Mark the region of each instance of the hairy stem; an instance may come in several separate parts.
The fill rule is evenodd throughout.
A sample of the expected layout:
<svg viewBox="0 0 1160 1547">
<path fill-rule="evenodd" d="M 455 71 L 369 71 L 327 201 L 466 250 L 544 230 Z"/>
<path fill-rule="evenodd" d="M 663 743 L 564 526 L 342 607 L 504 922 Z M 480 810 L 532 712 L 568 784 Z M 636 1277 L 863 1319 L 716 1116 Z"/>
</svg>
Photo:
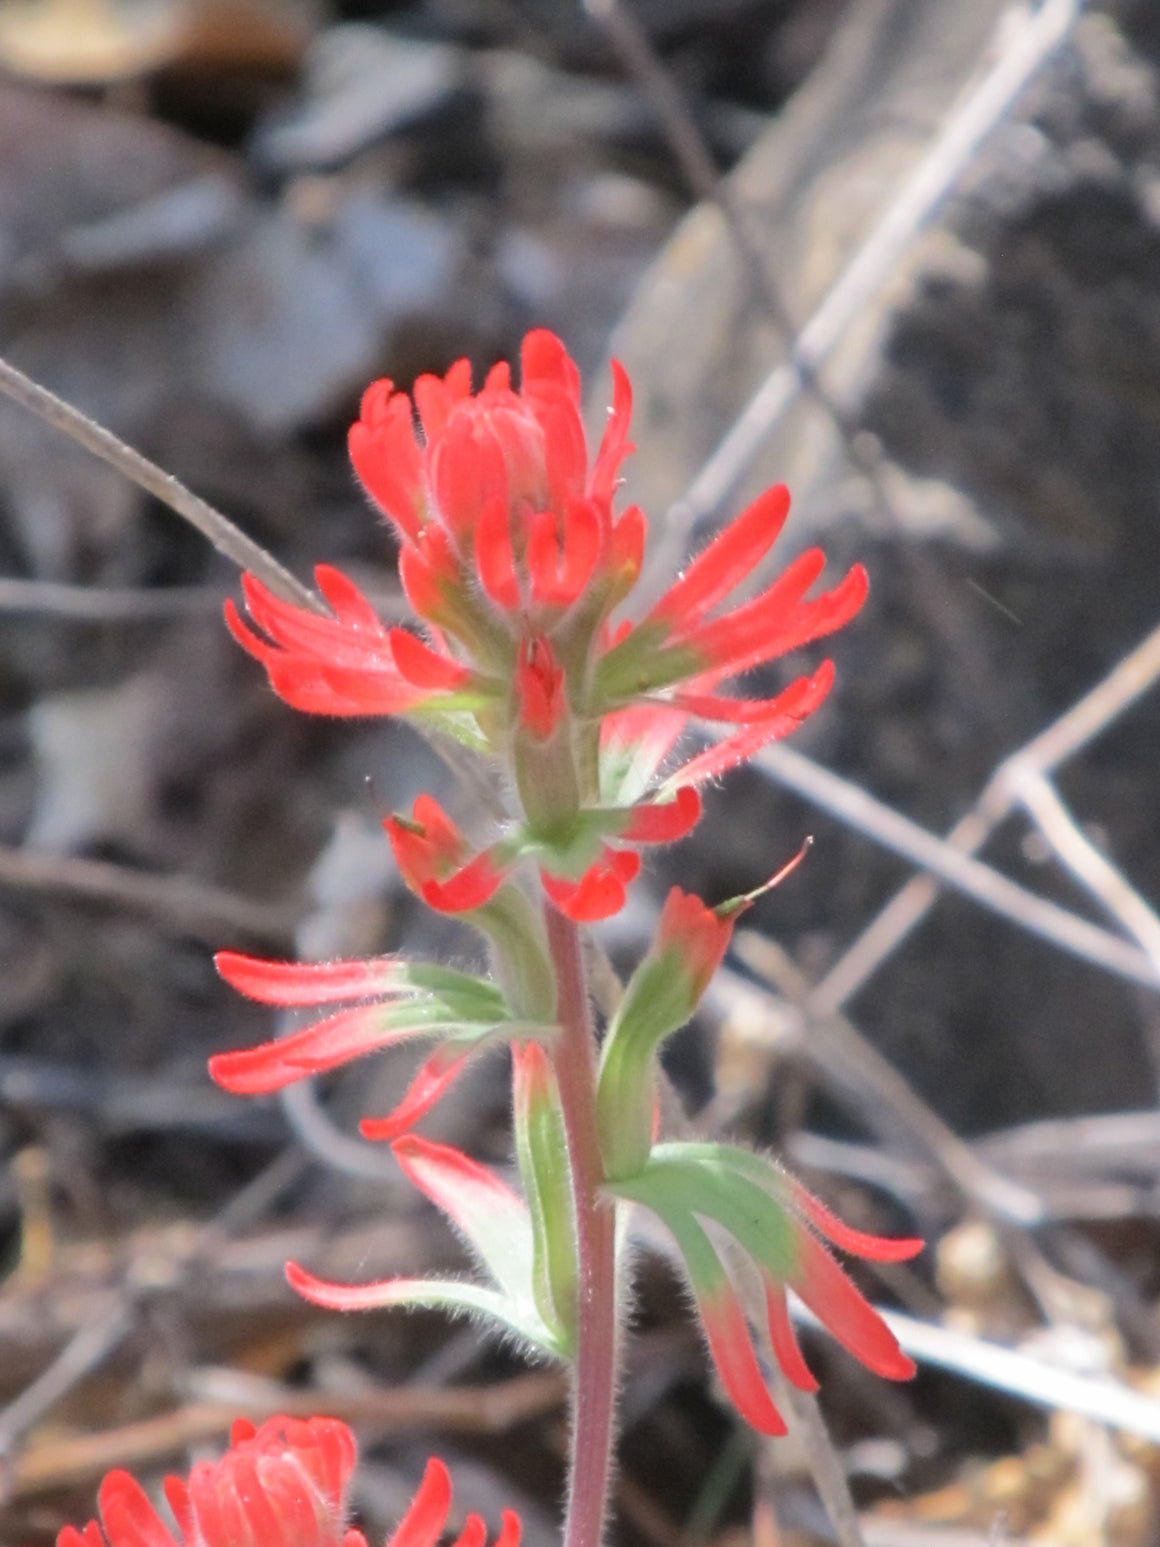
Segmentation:
<svg viewBox="0 0 1160 1547">
<path fill-rule="evenodd" d="M 611 1474 L 617 1347 L 615 1260 L 615 1217 L 612 1205 L 598 1195 L 603 1176 L 596 1125 L 596 1070 L 595 1045 L 577 927 L 548 903 L 544 910 L 549 944 L 557 979 L 558 1019 L 563 1031 L 556 1046 L 555 1065 L 569 1147 L 576 1219 L 579 1267 L 576 1352 L 569 1494 L 564 1547 L 601 1547 Z"/>
</svg>

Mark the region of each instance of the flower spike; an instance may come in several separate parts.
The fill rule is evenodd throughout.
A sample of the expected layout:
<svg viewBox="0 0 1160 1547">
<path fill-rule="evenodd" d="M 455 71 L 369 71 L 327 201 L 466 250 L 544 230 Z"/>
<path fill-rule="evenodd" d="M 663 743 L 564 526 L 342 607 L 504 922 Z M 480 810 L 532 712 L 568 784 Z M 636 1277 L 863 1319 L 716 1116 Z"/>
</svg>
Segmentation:
<svg viewBox="0 0 1160 1547">
<path fill-rule="evenodd" d="M 791 506 L 784 486 L 771 487 L 720 529 L 651 605 L 633 608 L 648 526 L 638 506 L 617 510 L 621 467 L 630 445 L 631 384 L 614 361 L 610 417 L 594 455 L 585 440 L 579 372 L 558 337 L 537 329 L 524 338 L 517 372 L 501 361 L 474 388 L 467 360 L 417 380 L 410 397 L 386 379 L 367 388 L 348 442 L 355 473 L 398 537 L 400 582 L 416 619 L 388 626 L 351 579 L 324 565 L 316 574 L 326 613 L 293 606 L 246 576 L 246 616 L 227 604 L 227 624 L 284 700 L 309 713 L 398 716 L 481 759 L 483 799 L 466 835 L 428 794 L 383 823 L 403 883 L 420 900 L 484 936 L 494 980 L 386 955 L 363 962 L 276 963 L 227 952 L 217 959 L 223 977 L 259 1003 L 326 1013 L 257 1047 L 218 1054 L 210 1070 L 228 1090 L 265 1093 L 408 1039 L 431 1043 L 395 1110 L 361 1123 L 364 1137 L 387 1142 L 407 1177 L 445 1213 L 485 1271 L 488 1281 L 395 1279 L 362 1285 L 329 1284 L 291 1263 L 288 1279 L 311 1302 L 337 1309 L 424 1307 L 491 1320 L 541 1353 L 578 1361 L 581 1390 L 611 1391 L 615 1344 L 617 1235 L 627 1203 L 650 1207 L 677 1240 L 720 1380 L 740 1412 L 763 1433 L 784 1433 L 730 1269 L 741 1252 L 762 1285 L 772 1354 L 794 1386 L 816 1388 L 789 1319 L 792 1290 L 864 1365 L 891 1379 L 914 1372 L 886 1324 L 831 1256 L 826 1243 L 868 1260 L 904 1261 L 921 1246 L 852 1230 L 771 1161 L 727 1145 L 659 1144 L 656 1075 L 662 1042 L 694 1015 L 745 908 L 799 864 L 804 850 L 760 890 L 712 907 L 677 887 L 668 893 L 654 941 L 630 979 L 598 1048 L 585 1006 L 593 994 L 575 925 L 599 924 L 623 909 L 647 848 L 683 840 L 702 817 L 702 787 L 794 730 L 826 701 L 836 677 L 831 660 L 813 661 L 779 690 L 750 691 L 745 676 L 844 627 L 865 603 L 869 581 L 859 564 L 826 589 L 821 549 L 803 551 L 776 577 L 763 572 Z M 475 1057 L 502 1040 L 512 1051 L 514 1136 L 522 1196 L 467 1156 L 411 1132 Z M 450 1503 L 447 1476 L 435 1462 L 390 1547 L 436 1547 Z M 469 1516 L 455 1547 L 487 1547 L 483 1521 Z M 167 1547 L 145 1517 L 135 1547 Z M 715 743 L 684 747 L 683 736 L 717 726 Z M 97 1525 L 63 1547 L 104 1547 Z M 519 1525 L 507 1519 L 497 1547 L 515 1547 Z M 600 1523 L 589 1506 L 583 1539 L 600 1540 Z M 730 1237 L 735 1256 L 719 1256 L 719 1236 Z"/>
</svg>

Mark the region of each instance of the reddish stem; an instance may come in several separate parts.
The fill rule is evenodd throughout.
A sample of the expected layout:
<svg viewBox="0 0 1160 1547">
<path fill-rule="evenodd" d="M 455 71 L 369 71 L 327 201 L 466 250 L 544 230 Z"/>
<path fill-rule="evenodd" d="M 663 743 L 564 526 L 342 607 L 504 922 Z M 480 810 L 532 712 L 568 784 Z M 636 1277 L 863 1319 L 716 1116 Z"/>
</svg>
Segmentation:
<svg viewBox="0 0 1160 1547">
<path fill-rule="evenodd" d="M 550 904 L 544 905 L 549 946 L 557 978 L 559 1037 L 555 1049 L 555 1066 L 569 1148 L 576 1219 L 579 1275 L 570 1483 L 564 1547 L 601 1547 L 611 1472 L 617 1353 L 614 1208 L 598 1194 L 603 1178 L 596 1123 L 596 1050 L 577 927 Z"/>
</svg>

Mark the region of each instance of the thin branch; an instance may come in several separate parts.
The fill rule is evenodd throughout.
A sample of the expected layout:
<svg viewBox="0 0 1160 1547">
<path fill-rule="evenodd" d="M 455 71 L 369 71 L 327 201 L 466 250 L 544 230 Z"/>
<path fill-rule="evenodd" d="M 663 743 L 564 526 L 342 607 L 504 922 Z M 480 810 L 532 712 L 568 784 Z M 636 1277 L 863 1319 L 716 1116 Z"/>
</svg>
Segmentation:
<svg viewBox="0 0 1160 1547">
<path fill-rule="evenodd" d="M 882 803 L 861 788 L 786 746 L 776 745 L 762 750 L 753 761 L 763 773 L 852 827 L 1000 915 L 1065 950 L 1119 975 L 1154 989 L 1160 986 L 1160 972 L 1145 953 L 1118 937 L 1030 891 Z"/>
<path fill-rule="evenodd" d="M 169 1412 L 93 1434 L 49 1440 L 25 1452 L 14 1464 L 10 1498 L 32 1497 L 97 1476 L 113 1466 L 143 1467 L 228 1434 L 241 1409 L 255 1422 L 277 1413 L 310 1418 L 320 1405 L 318 1393 L 249 1378 L 247 1400 L 239 1402 L 237 1390 L 216 1401 L 211 1395 Z M 372 1388 L 359 1392 L 327 1391 L 327 1413 L 385 1435 L 435 1428 L 447 1433 L 500 1434 L 560 1409 L 567 1391 L 563 1373 L 538 1371 L 485 1386 Z M 213 1385 L 195 1374 L 193 1384 Z"/>
<path fill-rule="evenodd" d="M 50 617 L 84 623 L 133 622 L 171 618 L 176 615 L 195 615 L 219 613 L 224 599 L 222 591 L 212 586 L 136 588 L 92 587 L 0 576 L 0 613 Z"/>
<path fill-rule="evenodd" d="M 389 1150 L 352 1137 L 337 1127 L 320 1101 L 313 1079 L 303 1079 L 287 1087 L 280 1093 L 279 1102 L 283 1113 L 296 1138 L 319 1163 L 338 1173 L 370 1180 L 398 1182 L 401 1176 L 398 1164 Z"/>
<path fill-rule="evenodd" d="M 1029 773 L 1049 774 L 1090 743 L 1160 679 L 1160 629 L 1156 628 L 1070 709 L 997 767 L 972 809 L 956 825 L 944 841 L 945 848 L 969 856 L 977 852 L 1016 805 Z M 838 1010 L 864 985 L 925 916 L 938 897 L 943 883 L 933 873 L 912 878 L 892 899 L 835 964 L 810 995 L 810 1005 L 819 1015 Z"/>
<path fill-rule="evenodd" d="M 103 861 L 31 850 L 0 847 L 0 887 L 61 895 L 123 907 L 146 914 L 163 925 L 205 937 L 219 945 L 223 929 L 247 937 L 285 946 L 292 936 L 296 919 L 283 909 L 252 901 L 224 889 L 181 876 L 154 874 Z"/>
<path fill-rule="evenodd" d="M 808 982 L 781 947 L 750 930 L 735 935 L 734 948 L 748 969 L 802 1010 L 808 1035 L 800 1036 L 798 1045 L 831 1086 L 854 1105 L 873 1132 L 900 1126 L 932 1157 L 961 1193 L 991 1216 L 1023 1227 L 1041 1223 L 1044 1209 L 1036 1193 L 995 1172 L 925 1103 L 905 1078 L 846 1017 L 834 1013 L 823 1017 L 811 1011 Z M 720 969 L 709 994 L 742 993 L 749 986 Z"/>
<path fill-rule="evenodd" d="M 805 1458 L 816 1489 L 833 1527 L 838 1547 L 864 1547 L 864 1540 L 855 1503 L 851 1494 L 842 1462 L 813 1393 L 797 1389 L 783 1375 L 775 1359 L 769 1359 L 777 1406 L 791 1417 L 791 1429 Z M 772 1448 L 776 1440 L 765 1440 L 765 1445 Z"/>
<path fill-rule="evenodd" d="M 273 557 L 220 512 L 99 424 L 25 375 L 8 362 L 0 358 L 0 391 L 79 443 L 161 501 L 196 528 L 217 550 L 259 578 L 270 590 L 288 602 L 320 613 L 325 610 L 318 598 Z"/>
<path fill-rule="evenodd" d="M 114 1295 L 112 1303 L 105 1311 L 81 1326 L 47 1368 L 0 1412 L 0 1500 L 10 1494 L 9 1479 L 3 1475 L 7 1467 L 7 1460 L 22 1435 L 45 1416 L 56 1404 L 115 1351 L 136 1324 L 136 1303 L 128 1296 Z"/>
<path fill-rule="evenodd" d="M 880 1312 L 906 1353 L 921 1363 L 949 1370 L 977 1383 L 1006 1392 L 1038 1406 L 1075 1413 L 1154 1443 L 1160 1443 L 1160 1403 L 1111 1378 L 1080 1375 L 1032 1356 L 939 1325 L 923 1322 L 894 1311 Z M 819 1325 L 803 1307 L 793 1305 L 794 1317 L 806 1325 Z"/>
<path fill-rule="evenodd" d="M 1014 14 L 1003 17 L 1002 45 L 995 63 L 958 109 L 947 118 L 942 130 L 867 239 L 798 334 L 788 359 L 771 370 L 685 493 L 669 512 L 665 524 L 665 548 L 675 547 L 678 563 L 696 523 L 723 506 L 765 441 L 818 372 L 851 325 L 893 277 L 901 259 L 968 166 L 982 143 L 1008 112 L 1022 90 L 1065 39 L 1080 14 L 1081 0 L 1044 0 L 1038 10 L 1018 21 Z"/>
<path fill-rule="evenodd" d="M 1087 838 L 1047 777 L 1039 773 L 1029 773 L 1020 791 L 1021 801 L 1060 860 L 1137 942 L 1160 974 L 1160 918 L 1150 904 L 1131 886 L 1123 875 Z"/>
</svg>

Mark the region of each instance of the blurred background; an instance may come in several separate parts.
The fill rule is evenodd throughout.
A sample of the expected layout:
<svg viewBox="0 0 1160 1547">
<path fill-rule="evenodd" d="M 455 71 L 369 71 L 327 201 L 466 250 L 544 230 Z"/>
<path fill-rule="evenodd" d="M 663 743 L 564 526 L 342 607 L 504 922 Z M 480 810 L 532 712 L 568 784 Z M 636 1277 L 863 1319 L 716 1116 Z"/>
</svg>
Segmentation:
<svg viewBox="0 0 1160 1547">
<path fill-rule="evenodd" d="M 353 482 L 344 437 L 368 381 L 514 357 L 529 326 L 555 329 L 581 365 L 598 431 L 615 353 L 637 389 L 628 489 L 651 519 L 650 585 L 769 482 L 788 481 L 796 504 L 777 561 L 822 540 L 837 575 L 857 557 L 871 569 L 869 608 L 833 645 L 839 687 L 798 738 L 713 794 L 698 833 L 659 863 L 601 941 L 619 969 L 639 953 L 669 883 L 718 899 L 757 886 L 813 835 L 809 861 L 755 908 L 700 1022 L 676 1040 L 669 1074 L 697 1127 L 772 1147 L 852 1222 L 930 1239 L 920 1262 L 861 1282 L 934 1330 L 915 1384 L 888 1388 L 807 1332 L 824 1414 L 871 1543 L 1147 1543 L 1160 1539 L 1160 1371 L 1160 919 L 1160 707 L 1160 522 L 1160 8 L 1148 1 L 971 0 L 484 0 L 4 0 L 0 7 L 0 354 L 190 485 L 308 582 L 314 563 L 338 563 L 389 613 L 400 606 L 390 538 Z M 356 1140 L 358 1116 L 388 1109 L 407 1081 L 406 1059 L 380 1059 L 281 1102 L 240 1102 L 209 1086 L 206 1056 L 271 1035 L 271 1020 L 218 983 L 213 948 L 309 957 L 398 949 L 470 956 L 470 942 L 414 905 L 396 874 L 379 822 L 426 787 L 470 818 L 447 770 L 413 733 L 390 724 L 310 720 L 281 705 L 220 625 L 237 573 L 177 516 L 20 406 L 0 400 L 0 1540 L 38 1545 L 89 1514 L 101 1473 L 130 1464 L 147 1483 L 221 1447 L 235 1412 L 330 1411 L 355 1423 L 365 1446 L 356 1502 L 368 1535 L 382 1539 L 435 1448 L 450 1461 L 464 1508 L 520 1508 L 532 1547 L 555 1539 L 566 1425 L 560 1378 L 437 1318 L 331 1317 L 295 1301 L 280 1276 L 285 1257 L 352 1281 L 460 1263 L 455 1243 L 381 1152 Z M 802 1442 L 760 1450 L 718 1397 L 660 1241 L 642 1243 L 614 1539 L 633 1546 L 835 1541 Z M 424 1129 L 506 1164 L 505 1068 L 479 1068 Z M 996 1343 L 1080 1382 L 1045 1398 L 1017 1360 L 1000 1395 L 981 1351 Z"/>
</svg>

